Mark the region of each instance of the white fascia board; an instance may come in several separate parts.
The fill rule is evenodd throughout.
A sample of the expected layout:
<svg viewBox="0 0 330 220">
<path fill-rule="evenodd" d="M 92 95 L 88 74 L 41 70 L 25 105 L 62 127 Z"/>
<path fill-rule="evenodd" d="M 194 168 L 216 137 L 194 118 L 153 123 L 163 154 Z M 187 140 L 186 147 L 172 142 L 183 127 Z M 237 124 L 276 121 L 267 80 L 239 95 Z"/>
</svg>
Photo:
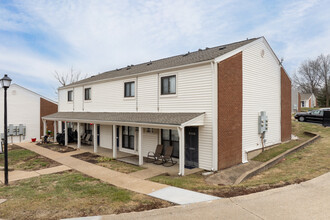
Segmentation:
<svg viewBox="0 0 330 220">
<path fill-rule="evenodd" d="M 196 117 L 182 124 L 180 127 L 193 126 L 203 126 L 204 124 L 204 115 L 206 114 L 202 114 L 202 115 Z"/>
<path fill-rule="evenodd" d="M 250 43 L 240 47 L 227 53 L 216 58 L 214 60 L 215 63 L 218 63 L 238 53 L 244 50 L 249 47 L 253 46 L 253 45 L 264 41 L 264 37 L 262 37 Z"/>
<path fill-rule="evenodd" d="M 119 125 L 136 127 L 151 128 L 155 128 L 162 129 L 160 128 L 175 129 L 181 126 L 180 125 L 162 124 L 141 123 L 128 122 L 112 121 L 110 121 L 92 120 L 84 119 L 74 119 L 60 118 L 42 117 L 43 120 L 56 121 L 78 122 L 81 123 L 89 123 L 107 125 Z"/>
</svg>

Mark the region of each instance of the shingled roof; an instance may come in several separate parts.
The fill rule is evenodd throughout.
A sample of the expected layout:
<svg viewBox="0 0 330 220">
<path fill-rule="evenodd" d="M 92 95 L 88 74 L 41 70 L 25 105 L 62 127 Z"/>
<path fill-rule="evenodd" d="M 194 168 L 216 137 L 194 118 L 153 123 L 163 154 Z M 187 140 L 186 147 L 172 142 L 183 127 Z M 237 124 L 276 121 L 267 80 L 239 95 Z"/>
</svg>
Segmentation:
<svg viewBox="0 0 330 220">
<path fill-rule="evenodd" d="M 49 115 L 43 117 L 43 119 L 50 120 L 66 120 L 74 122 L 75 121 L 100 122 L 111 122 L 130 123 L 145 124 L 168 125 L 180 125 L 195 118 L 204 114 L 205 113 L 149 113 L 133 112 L 129 113 L 121 112 L 58 112 L 53 114 Z"/>
<path fill-rule="evenodd" d="M 162 69 L 197 63 L 205 61 L 210 61 L 218 57 L 236 49 L 260 38 L 253 38 L 246 40 L 224 45 L 219 46 L 211 48 L 201 49 L 197 51 L 166 58 L 135 65 L 132 65 L 118 69 L 112 70 L 81 80 L 63 87 L 62 88 L 85 83 L 91 83 L 95 81 L 103 80 L 108 79 L 132 75 L 146 72 L 160 70 Z"/>
</svg>

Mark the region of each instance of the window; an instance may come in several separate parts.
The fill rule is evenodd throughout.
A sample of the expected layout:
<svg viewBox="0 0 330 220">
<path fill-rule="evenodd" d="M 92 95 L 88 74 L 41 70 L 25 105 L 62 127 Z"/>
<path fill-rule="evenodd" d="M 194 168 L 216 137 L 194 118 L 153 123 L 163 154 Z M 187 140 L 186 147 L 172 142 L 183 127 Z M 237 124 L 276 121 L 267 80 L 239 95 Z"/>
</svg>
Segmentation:
<svg viewBox="0 0 330 220">
<path fill-rule="evenodd" d="M 135 95 L 135 82 L 133 81 L 131 82 L 126 82 L 124 85 L 125 89 L 124 87 L 124 97 L 134 97 Z"/>
<path fill-rule="evenodd" d="M 73 92 L 71 89 L 69 92 L 68 90 L 68 94 L 67 92 L 68 96 L 67 100 L 69 101 L 73 101 Z"/>
<path fill-rule="evenodd" d="M 91 88 L 85 88 L 85 100 L 91 100 Z"/>
<path fill-rule="evenodd" d="M 177 158 L 179 157 L 179 139 L 178 132 L 175 130 L 170 130 L 162 129 L 161 132 L 161 142 L 164 147 L 164 151 L 167 146 L 173 146 L 173 150 L 172 157 Z"/>
<path fill-rule="evenodd" d="M 122 126 L 122 147 L 128 149 L 134 150 L 134 140 L 135 128 L 133 127 L 126 126 Z"/>
<path fill-rule="evenodd" d="M 176 94 L 176 76 L 174 75 L 170 76 L 162 77 L 161 80 L 161 95 L 174 94 Z"/>
</svg>

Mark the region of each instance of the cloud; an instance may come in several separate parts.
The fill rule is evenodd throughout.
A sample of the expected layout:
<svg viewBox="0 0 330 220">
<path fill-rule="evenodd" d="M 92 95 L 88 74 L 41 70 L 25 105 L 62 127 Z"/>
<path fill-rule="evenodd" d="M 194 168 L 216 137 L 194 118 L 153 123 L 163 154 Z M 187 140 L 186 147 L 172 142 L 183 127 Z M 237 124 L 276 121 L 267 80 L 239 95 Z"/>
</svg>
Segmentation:
<svg viewBox="0 0 330 220">
<path fill-rule="evenodd" d="M 62 72 L 68 72 L 71 67 L 78 71 L 92 75 L 109 70 L 129 65 L 183 53 L 203 48 L 253 37 L 265 36 L 279 57 L 284 57 L 287 70 L 294 71 L 295 67 L 305 58 L 316 55 L 321 52 L 327 53 L 330 48 L 328 41 L 330 35 L 328 26 L 330 17 L 327 11 L 330 4 L 326 1 L 275 1 L 277 2 L 226 0 L 222 1 L 210 0 L 206 1 L 164 0 L 155 1 L 149 0 L 142 1 L 118 0 L 105 1 L 97 0 L 90 1 L 78 0 L 73 1 L 63 0 L 56 1 L 36 0 L 22 1 L 0 2 L 0 71 L 15 74 L 22 78 L 38 78 L 42 84 L 37 81 L 26 84 L 46 93 L 43 94 L 54 97 L 53 89 L 47 92 L 47 88 L 56 87 L 57 84 L 52 75 L 55 70 Z"/>
</svg>

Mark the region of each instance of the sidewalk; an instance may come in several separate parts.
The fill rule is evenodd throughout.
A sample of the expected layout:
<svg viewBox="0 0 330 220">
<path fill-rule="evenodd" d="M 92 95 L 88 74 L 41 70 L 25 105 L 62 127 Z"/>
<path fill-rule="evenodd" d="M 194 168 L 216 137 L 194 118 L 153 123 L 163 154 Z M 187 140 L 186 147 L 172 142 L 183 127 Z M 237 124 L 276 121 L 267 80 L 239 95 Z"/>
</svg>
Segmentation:
<svg viewBox="0 0 330 220">
<path fill-rule="evenodd" d="M 94 178 L 99 179 L 110 184 L 136 192 L 144 194 L 172 202 L 178 204 L 186 204 L 214 200 L 220 198 L 212 196 L 187 190 L 180 189 L 175 187 L 170 187 L 166 185 L 157 183 L 151 181 L 145 180 L 126 174 L 111 170 L 107 168 L 83 161 L 70 156 L 73 153 L 61 153 L 50 150 L 36 145 L 32 143 L 20 143 L 19 146 L 28 150 L 33 151 L 43 156 L 53 160 L 64 165 Z M 178 197 L 178 191 L 182 196 Z"/>
</svg>

